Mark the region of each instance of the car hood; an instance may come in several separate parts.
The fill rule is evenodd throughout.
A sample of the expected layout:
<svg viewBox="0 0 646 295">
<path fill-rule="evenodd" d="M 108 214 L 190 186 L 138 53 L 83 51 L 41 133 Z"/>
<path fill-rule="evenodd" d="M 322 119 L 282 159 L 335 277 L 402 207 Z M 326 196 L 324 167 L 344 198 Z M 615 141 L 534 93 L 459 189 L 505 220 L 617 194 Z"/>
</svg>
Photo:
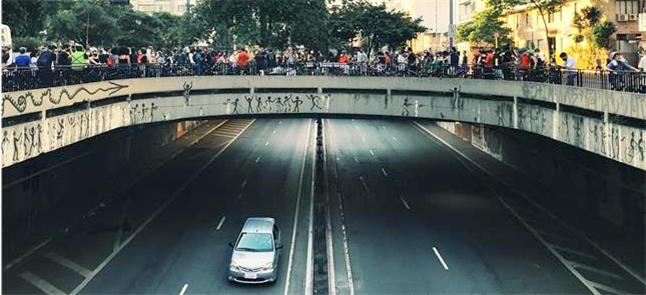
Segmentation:
<svg viewBox="0 0 646 295">
<path fill-rule="evenodd" d="M 233 251 L 231 261 L 233 262 L 235 261 L 239 266 L 252 269 L 262 267 L 270 263 L 273 263 L 274 257 L 274 252 L 257 252 L 237 251 Z"/>
</svg>

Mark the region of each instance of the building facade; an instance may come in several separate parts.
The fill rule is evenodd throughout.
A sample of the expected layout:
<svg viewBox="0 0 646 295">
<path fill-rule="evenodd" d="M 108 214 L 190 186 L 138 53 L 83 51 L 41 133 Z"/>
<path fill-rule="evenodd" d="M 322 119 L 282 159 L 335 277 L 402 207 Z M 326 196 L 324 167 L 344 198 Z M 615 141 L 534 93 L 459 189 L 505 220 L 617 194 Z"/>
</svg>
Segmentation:
<svg viewBox="0 0 646 295">
<path fill-rule="evenodd" d="M 507 26 L 512 29 L 512 39 L 515 47 L 538 48 L 544 52 L 550 51 L 556 53 L 572 51 L 576 44 L 575 39 L 578 30 L 573 26 L 575 14 L 587 7 L 596 7 L 600 9 L 603 15 L 602 19 L 614 23 L 618 31 L 610 37 L 610 50 L 622 52 L 632 65 L 636 64 L 638 57 L 638 46 L 641 39 L 638 22 L 643 3 L 638 0 L 572 0 L 566 2 L 554 13 L 546 14 L 547 30 L 538 10 L 531 6 L 517 7 L 507 14 L 504 20 Z M 606 57 L 599 57 L 604 63 Z M 569 52 L 570 55 L 576 52 Z"/>
<path fill-rule="evenodd" d="M 182 15 L 187 9 L 187 5 L 194 6 L 197 4 L 197 0 L 130 0 L 130 4 L 132 5 L 133 9 L 144 12 L 148 13 L 159 12 L 166 12 L 175 15 Z"/>
</svg>

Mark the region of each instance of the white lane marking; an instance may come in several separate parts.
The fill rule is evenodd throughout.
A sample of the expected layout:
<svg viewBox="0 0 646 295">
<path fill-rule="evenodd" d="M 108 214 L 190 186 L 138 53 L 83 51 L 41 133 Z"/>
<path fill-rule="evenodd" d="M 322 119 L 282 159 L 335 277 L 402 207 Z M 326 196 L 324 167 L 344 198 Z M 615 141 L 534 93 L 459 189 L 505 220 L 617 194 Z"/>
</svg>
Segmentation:
<svg viewBox="0 0 646 295">
<path fill-rule="evenodd" d="M 593 282 L 589 282 L 592 286 L 598 289 L 606 291 L 611 293 L 618 294 L 631 294 L 628 292 L 624 291 L 614 288 L 601 284 Z"/>
<path fill-rule="evenodd" d="M 246 186 L 247 182 L 247 179 L 245 179 L 242 183 L 240 187 L 240 189 L 242 189 Z"/>
<path fill-rule="evenodd" d="M 460 151 L 419 123 L 414 121 L 412 123 L 432 137 L 443 144 L 454 152 L 468 161 L 492 178 L 505 185 L 515 193 L 519 195 L 563 226 L 583 239 L 614 262 L 623 269 L 646 286 L 646 279 L 642 277 L 635 271 L 631 268 L 623 263 L 618 259 L 602 248 L 596 243 L 588 238 L 588 236 L 575 230 L 546 208 L 539 204 L 522 192 L 509 185 L 508 182 L 498 177 L 486 169 L 481 165 Z M 579 280 L 585 280 L 582 276 Z"/>
<path fill-rule="evenodd" d="M 327 257 L 328 281 L 328 291 L 329 295 L 336 295 L 336 276 L 335 272 L 334 251 L 332 239 L 332 227 L 330 210 L 330 206 L 325 206 L 325 216 L 326 222 L 325 229 Z M 323 167 L 327 167 L 327 144 L 323 141 L 322 149 L 323 153 Z M 325 195 L 328 205 L 330 201 L 329 194 Z M 321 123 L 326 127 L 328 121 L 325 120 Z M 327 175 L 327 169 L 324 169 L 323 172 L 326 177 Z M 324 131 L 326 130 L 324 127 Z"/>
<path fill-rule="evenodd" d="M 432 247 L 433 250 L 435 254 L 441 263 L 445 270 L 449 270 L 448 266 L 447 265 L 440 254 L 436 247 Z"/>
<path fill-rule="evenodd" d="M 548 243 L 548 245 L 558 250 L 571 253 L 574 254 L 591 259 L 597 259 L 595 256 L 579 251 L 571 249 L 561 246 L 552 243 Z"/>
<path fill-rule="evenodd" d="M 368 194 L 369 192 L 369 190 L 366 182 L 363 176 L 359 176 L 359 180 L 360 180 L 364 189 Z"/>
<path fill-rule="evenodd" d="M 84 277 L 88 277 L 92 275 L 92 271 L 66 258 L 62 256 L 52 252 L 51 252 L 44 255 L 46 257 L 57 263 L 58 263 L 71 270 L 75 272 L 76 272 Z"/>
<path fill-rule="evenodd" d="M 262 157 L 257 157 L 257 160 L 256 158 L 255 163 L 259 163 L 259 162 L 261 158 Z"/>
<path fill-rule="evenodd" d="M 361 139 L 365 144 L 366 140 L 364 136 L 361 136 Z"/>
<path fill-rule="evenodd" d="M 399 195 L 401 196 L 399 197 L 404 206 L 407 210 L 410 210 L 410 207 L 406 200 L 402 197 L 404 196 Z"/>
<path fill-rule="evenodd" d="M 278 122 L 279 125 L 282 124 L 282 120 L 279 120 L 279 124 Z"/>
<path fill-rule="evenodd" d="M 586 279 L 557 251 L 554 248 L 550 247 L 548 242 L 544 240 L 542 236 L 532 227 L 526 222 L 522 218 L 514 209 L 505 202 L 503 198 L 499 197 L 499 201 L 502 203 L 505 208 L 509 210 L 514 217 L 516 217 L 519 222 L 538 240 L 562 263 L 567 269 L 595 295 L 600 295 L 600 292 L 593 287 L 587 279 Z"/>
<path fill-rule="evenodd" d="M 373 150 L 371 148 L 369 151 L 372 156 L 375 157 L 375 154 Z"/>
<path fill-rule="evenodd" d="M 387 177 L 388 177 L 388 174 L 386 170 L 382 167 L 381 170 L 382 174 Z"/>
<path fill-rule="evenodd" d="M 188 284 L 184 284 L 179 294 L 180 295 L 184 295 L 186 291 L 188 288 Z"/>
<path fill-rule="evenodd" d="M 23 254 L 5 266 L 4 269 L 5 271 L 9 269 L 19 263 L 24 259 L 31 255 L 35 252 L 49 243 L 54 238 L 50 237 Z"/>
<path fill-rule="evenodd" d="M 357 157 L 355 156 L 353 156 L 353 160 L 357 163 L 359 163 L 359 161 Z"/>
<path fill-rule="evenodd" d="M 305 294 L 308 295 L 313 295 L 313 222 L 314 204 L 314 200 L 316 172 L 316 161 L 313 161 L 312 165 L 311 174 L 310 195 L 309 218 L 308 237 L 307 252 L 306 271 Z M 313 154 L 313 159 L 315 157 Z"/>
<path fill-rule="evenodd" d="M 310 120 L 307 129 L 308 130 L 303 153 L 303 160 L 301 168 L 296 202 L 293 223 L 293 227 L 289 255 L 286 277 L 285 290 L 284 295 L 289 295 L 290 278 L 293 261 L 294 252 L 295 246 L 296 234 L 298 223 L 298 218 L 299 212 L 300 202 L 302 191 L 304 174 L 305 170 L 305 166 L 307 159 L 307 152 L 309 147 L 310 141 L 311 130 L 312 120 Z"/>
<path fill-rule="evenodd" d="M 19 274 L 19 276 L 45 293 L 49 295 L 62 295 L 67 294 L 56 287 L 43 279 L 32 273 L 28 271 Z"/>
<path fill-rule="evenodd" d="M 15 259 L 3 267 L 5 271 L 18 264 L 23 260 L 31 255 L 46 245 L 54 239 L 50 237 L 40 243 Z M 82 154 L 60 163 L 42 170 L 36 173 L 17 180 L 13 182 L 7 184 L 2 187 L 6 189 L 24 180 L 38 175 L 61 166 L 79 158 L 89 155 L 94 152 L 86 152 Z M 189 147 L 195 144 L 219 127 L 226 123 L 229 120 L 224 120 L 203 134 L 196 139 L 189 143 Z M 182 148 L 171 155 L 168 159 L 169 160 L 173 159 L 182 152 L 186 150 L 186 148 Z"/>
<path fill-rule="evenodd" d="M 92 276 L 87 278 L 73 290 L 68 295 L 76 295 L 119 253 L 158 215 L 173 201 L 207 168 L 237 139 L 237 137 L 232 139 L 193 174 L 189 177 L 185 183 L 179 188 L 147 219 L 121 244 L 117 250 L 112 252 L 105 260 L 94 269 Z M 239 136 L 247 130 L 255 121 L 253 118 L 249 123 L 240 133 Z"/>
<path fill-rule="evenodd" d="M 219 231 L 222 227 L 226 219 L 226 216 L 222 216 L 222 217 L 219 222 L 216 228 L 216 231 Z"/>
<path fill-rule="evenodd" d="M 265 146 L 269 145 L 269 141 L 266 141 Z"/>
<path fill-rule="evenodd" d="M 347 234 L 345 224 L 343 201 L 341 197 L 341 193 L 337 193 L 338 200 L 339 206 L 339 210 L 341 225 L 341 229 L 343 237 L 343 243 L 345 260 L 346 272 L 347 277 L 350 291 L 350 295 L 354 295 L 354 288 L 352 271 L 351 266 L 349 248 Z"/>
<path fill-rule="evenodd" d="M 275 128 L 273 131 L 273 134 L 277 134 L 275 133 L 277 132 Z"/>
<path fill-rule="evenodd" d="M 393 138 L 392 136 L 393 140 L 398 142 L 398 141 L 397 137 L 393 136 Z"/>
<path fill-rule="evenodd" d="M 581 269 L 607 276 L 608 277 L 618 280 L 622 280 L 624 278 L 623 277 L 617 274 L 606 271 L 581 263 L 574 262 L 568 260 L 568 261 L 574 268 Z"/>
</svg>

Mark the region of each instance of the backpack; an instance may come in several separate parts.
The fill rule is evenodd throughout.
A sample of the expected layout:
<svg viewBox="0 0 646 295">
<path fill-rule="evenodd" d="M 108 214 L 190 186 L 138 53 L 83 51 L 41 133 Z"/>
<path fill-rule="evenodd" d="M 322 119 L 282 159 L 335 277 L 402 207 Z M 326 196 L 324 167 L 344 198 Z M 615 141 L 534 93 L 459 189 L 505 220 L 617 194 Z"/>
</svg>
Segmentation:
<svg viewBox="0 0 646 295">
<path fill-rule="evenodd" d="M 36 63 L 38 67 L 43 68 L 51 67 L 52 63 L 52 53 L 48 51 L 41 53 L 40 56 L 38 58 Z"/>
</svg>

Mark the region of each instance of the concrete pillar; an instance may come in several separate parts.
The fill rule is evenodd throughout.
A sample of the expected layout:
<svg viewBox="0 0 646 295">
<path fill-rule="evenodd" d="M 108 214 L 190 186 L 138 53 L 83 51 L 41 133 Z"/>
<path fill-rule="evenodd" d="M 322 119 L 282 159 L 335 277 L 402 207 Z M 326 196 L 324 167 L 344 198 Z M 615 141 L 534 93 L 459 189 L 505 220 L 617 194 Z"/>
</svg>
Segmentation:
<svg viewBox="0 0 646 295">
<path fill-rule="evenodd" d="M 318 87 L 317 89 L 317 93 L 320 94 L 324 93 L 323 92 L 323 88 L 322 87 Z"/>
<path fill-rule="evenodd" d="M 553 123 L 552 138 L 554 139 L 558 139 L 559 130 L 560 126 L 560 105 L 557 101 L 555 104 L 556 105 L 555 110 L 553 114 Z"/>
<path fill-rule="evenodd" d="M 513 108 L 512 112 L 513 128 L 517 129 L 519 128 L 518 123 L 518 99 L 515 95 L 513 98 Z"/>
<path fill-rule="evenodd" d="M 255 89 L 256 88 L 252 87 L 250 88 L 250 92 L 248 93 L 253 94 L 255 93 Z"/>
<path fill-rule="evenodd" d="M 610 145 L 612 141 L 612 138 L 610 133 L 609 118 L 609 114 L 606 110 L 603 115 L 603 128 L 602 139 L 604 143 L 604 151 L 603 151 L 606 156 L 611 156 L 609 152 L 610 152 Z"/>
</svg>

